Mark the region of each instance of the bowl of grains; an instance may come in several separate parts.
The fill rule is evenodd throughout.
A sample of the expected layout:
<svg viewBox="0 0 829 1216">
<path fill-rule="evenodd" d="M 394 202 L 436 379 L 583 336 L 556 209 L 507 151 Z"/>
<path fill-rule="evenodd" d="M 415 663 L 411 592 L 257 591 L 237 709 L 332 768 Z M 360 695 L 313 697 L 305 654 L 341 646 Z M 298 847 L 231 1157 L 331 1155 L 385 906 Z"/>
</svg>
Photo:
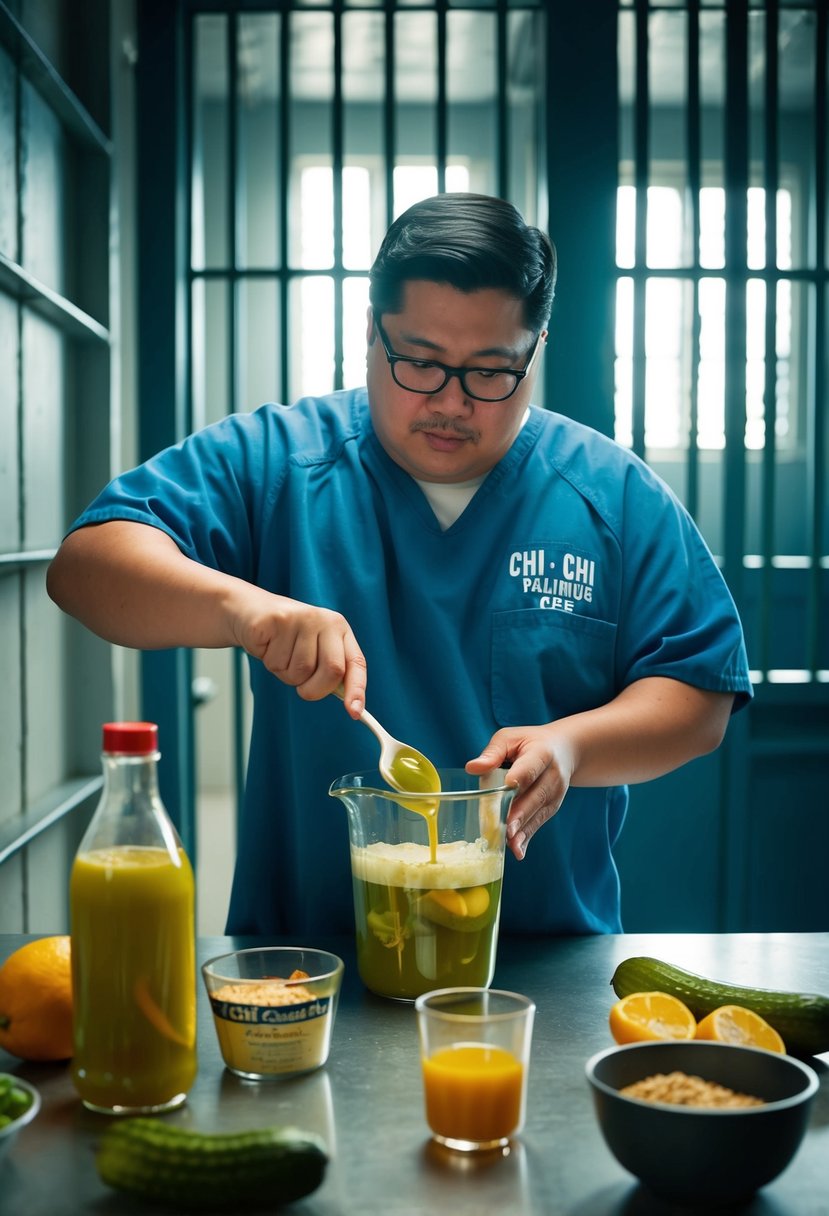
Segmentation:
<svg viewBox="0 0 829 1216">
<path fill-rule="evenodd" d="M 789 1056 L 758 1049 L 701 1041 L 651 1041 L 610 1048 L 593 1056 L 585 1066 L 599 1126 L 606 1143 L 618 1162 L 660 1199 L 679 1204 L 722 1204 L 743 1202 L 779 1175 L 791 1162 L 803 1139 L 819 1082 L 813 1068 Z"/>
<path fill-rule="evenodd" d="M 224 1064 L 232 1073 L 249 1080 L 276 1080 L 301 1075 L 321 1067 L 328 1058 L 344 966 L 340 957 L 319 949 L 275 946 L 240 950 L 212 958 L 201 966 Z"/>
</svg>

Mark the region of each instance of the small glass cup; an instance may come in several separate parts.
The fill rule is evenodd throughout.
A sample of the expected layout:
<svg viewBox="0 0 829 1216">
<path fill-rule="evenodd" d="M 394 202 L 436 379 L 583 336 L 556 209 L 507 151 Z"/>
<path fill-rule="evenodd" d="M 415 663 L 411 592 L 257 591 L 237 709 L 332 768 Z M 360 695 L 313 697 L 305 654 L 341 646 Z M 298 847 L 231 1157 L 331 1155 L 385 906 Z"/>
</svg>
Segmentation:
<svg viewBox="0 0 829 1216">
<path fill-rule="evenodd" d="M 426 1118 L 434 1140 L 448 1148 L 465 1152 L 502 1149 L 522 1130 L 525 1117 L 527 1081 L 535 1003 L 527 997 L 512 992 L 479 988 L 453 988 L 424 993 L 415 1001 L 420 1039 Z"/>
<path fill-rule="evenodd" d="M 243 949 L 210 959 L 201 967 L 223 1059 L 228 1070 L 247 1080 L 273 1080 L 298 1076 L 321 1067 L 328 1057 L 344 966 L 341 958 L 323 950 L 287 947 Z"/>
</svg>

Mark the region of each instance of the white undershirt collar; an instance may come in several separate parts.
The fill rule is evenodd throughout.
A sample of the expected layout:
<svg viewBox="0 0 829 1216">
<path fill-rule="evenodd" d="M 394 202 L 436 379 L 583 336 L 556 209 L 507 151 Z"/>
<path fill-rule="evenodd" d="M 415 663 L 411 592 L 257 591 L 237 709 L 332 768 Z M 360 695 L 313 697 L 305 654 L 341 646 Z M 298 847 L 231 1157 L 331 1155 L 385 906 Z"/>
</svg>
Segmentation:
<svg viewBox="0 0 829 1216">
<path fill-rule="evenodd" d="M 458 483 L 448 483 L 427 482 L 415 479 L 426 498 L 442 530 L 446 530 L 453 525 L 466 508 L 477 490 L 486 478 L 487 473 L 476 478 Z M 530 410 L 527 409 L 522 419 L 521 430 L 530 417 Z"/>
</svg>

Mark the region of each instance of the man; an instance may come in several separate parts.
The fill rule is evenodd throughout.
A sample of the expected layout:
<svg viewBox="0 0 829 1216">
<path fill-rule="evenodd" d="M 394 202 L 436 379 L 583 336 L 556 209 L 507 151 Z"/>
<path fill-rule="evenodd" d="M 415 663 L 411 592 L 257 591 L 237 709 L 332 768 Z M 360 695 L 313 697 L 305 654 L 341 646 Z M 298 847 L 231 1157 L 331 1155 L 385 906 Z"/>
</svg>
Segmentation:
<svg viewBox="0 0 829 1216">
<path fill-rule="evenodd" d="M 465 766 L 474 775 L 505 766 L 515 788 L 501 923 L 508 932 L 592 932 L 621 930 L 619 884 L 612 851 L 627 805 L 627 783 L 651 779 L 719 746 L 733 708 L 751 697 L 742 632 L 731 598 L 698 532 L 668 488 L 640 460 L 599 433 L 530 405 L 546 341 L 557 263 L 544 233 L 527 225 L 510 204 L 480 195 L 442 195 L 417 204 L 398 218 L 387 234 L 371 272 L 366 388 L 225 418 L 114 481 L 79 519 L 49 569 L 49 593 L 67 611 L 116 644 L 140 648 L 241 646 L 249 654 L 255 709 L 228 932 L 341 932 L 351 927 L 349 852 L 343 812 L 326 797 L 328 784 L 343 773 L 377 767 L 377 742 L 346 714 L 332 693 L 342 681 L 351 718 L 364 707 L 369 673 L 371 711 L 396 737 L 407 740 L 440 766 Z"/>
</svg>

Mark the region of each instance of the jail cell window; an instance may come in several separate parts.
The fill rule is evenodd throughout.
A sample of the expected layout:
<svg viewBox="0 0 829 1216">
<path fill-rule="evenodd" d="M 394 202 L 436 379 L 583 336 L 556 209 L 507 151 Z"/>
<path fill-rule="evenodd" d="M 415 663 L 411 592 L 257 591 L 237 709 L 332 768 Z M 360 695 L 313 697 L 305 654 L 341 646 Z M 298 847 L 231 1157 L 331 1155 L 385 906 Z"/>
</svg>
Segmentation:
<svg viewBox="0 0 829 1216">
<path fill-rule="evenodd" d="M 379 158 L 376 163 L 344 165 L 341 177 L 342 204 L 343 342 L 342 382 L 346 389 L 365 384 L 366 319 L 369 299 L 367 272 L 376 253 L 377 235 L 385 229 L 384 170 Z M 295 338 L 299 344 L 291 364 L 297 369 L 297 383 L 292 386 L 292 397 L 325 394 L 335 389 L 335 320 L 334 297 L 335 275 L 303 274 L 298 283 L 299 326 Z M 298 174 L 298 249 L 294 251 L 294 264 L 302 271 L 340 271 L 334 264 L 334 178 L 330 164 L 305 162 Z M 411 205 L 438 192 L 438 172 L 435 163 L 399 163 L 393 171 L 394 215 L 399 215 Z M 454 162 L 446 166 L 446 191 L 469 192 L 471 179 L 470 165 Z"/>
<path fill-rule="evenodd" d="M 395 167 L 393 175 L 394 201 L 394 213 L 395 217 L 421 199 L 433 196 L 438 193 L 438 177 L 437 166 L 426 164 L 400 164 Z M 470 170 L 468 165 L 459 163 L 446 165 L 446 192 L 468 192 L 470 188 Z"/>
<path fill-rule="evenodd" d="M 674 275 L 647 276 L 645 291 L 645 440 L 648 450 L 679 450 L 689 447 L 690 378 L 696 373 L 697 403 L 696 447 L 712 450 L 724 448 L 725 329 L 725 280 L 715 273 L 724 267 L 725 190 L 717 187 L 702 187 L 699 197 L 698 299 L 699 351 L 695 362 L 692 345 L 694 300 L 688 253 L 690 225 L 686 194 L 674 187 L 650 186 L 647 193 L 646 269 L 676 271 Z M 765 446 L 765 308 L 775 307 L 776 445 L 782 451 L 795 445 L 792 354 L 795 313 L 791 281 L 785 278 L 769 284 L 759 276 L 747 280 L 746 448 L 759 450 Z M 633 442 L 634 278 L 621 274 L 616 287 L 615 438 L 629 447 Z M 624 185 L 617 192 L 617 266 L 622 271 L 635 268 L 636 187 Z M 766 268 L 766 190 L 756 187 L 748 190 L 747 270 Z M 777 270 L 783 274 L 792 267 L 792 191 L 782 187 L 776 195 Z"/>
</svg>

